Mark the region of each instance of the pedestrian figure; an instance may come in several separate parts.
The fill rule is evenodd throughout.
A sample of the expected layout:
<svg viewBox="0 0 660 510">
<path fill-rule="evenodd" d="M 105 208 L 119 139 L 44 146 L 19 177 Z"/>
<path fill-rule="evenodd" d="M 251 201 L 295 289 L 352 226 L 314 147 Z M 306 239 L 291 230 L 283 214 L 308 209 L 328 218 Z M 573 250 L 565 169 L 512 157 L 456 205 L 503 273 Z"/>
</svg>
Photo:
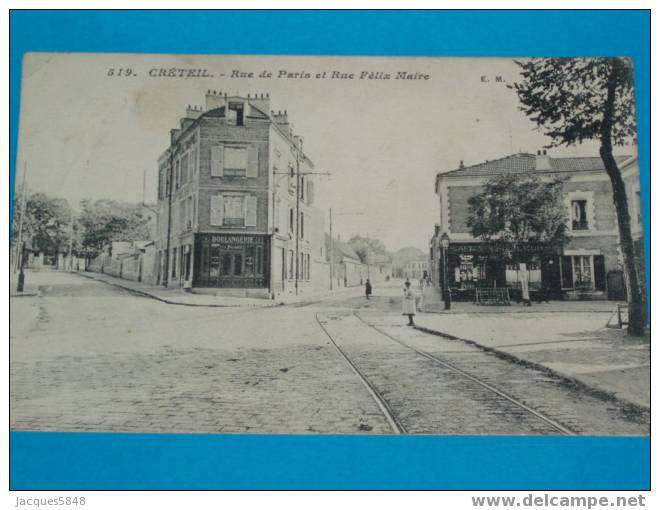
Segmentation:
<svg viewBox="0 0 660 510">
<path fill-rule="evenodd" d="M 413 292 L 410 287 L 410 282 L 406 281 L 405 283 L 403 305 L 403 311 L 402 315 L 407 315 L 409 320 L 407 326 L 414 326 L 414 322 L 413 318 L 416 314 L 415 297 Z"/>
<path fill-rule="evenodd" d="M 369 279 L 367 279 L 365 285 L 365 292 L 367 301 L 369 298 L 370 300 L 370 296 L 372 293 L 372 286 Z"/>
<path fill-rule="evenodd" d="M 527 277 L 527 269 L 525 263 L 521 263 L 519 266 L 520 270 L 520 279 L 522 295 L 522 298 L 524 306 L 530 306 L 532 305 L 530 297 L 529 288 L 529 283 Z"/>
</svg>

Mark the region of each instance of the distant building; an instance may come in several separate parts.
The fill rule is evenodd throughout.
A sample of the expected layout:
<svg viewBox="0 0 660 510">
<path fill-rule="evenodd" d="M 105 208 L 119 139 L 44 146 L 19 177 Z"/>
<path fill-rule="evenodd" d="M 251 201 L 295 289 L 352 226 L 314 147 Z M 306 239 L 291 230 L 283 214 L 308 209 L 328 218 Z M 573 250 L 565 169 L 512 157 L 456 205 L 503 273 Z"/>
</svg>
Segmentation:
<svg viewBox="0 0 660 510">
<path fill-rule="evenodd" d="M 381 254 L 375 254 L 369 262 L 369 279 L 373 282 L 383 281 L 393 277 L 393 267 L 391 258 L 389 255 Z"/>
<path fill-rule="evenodd" d="M 158 210 L 158 226 L 156 240 L 156 282 L 175 287 L 189 287 L 199 292 L 206 290 L 227 295 L 270 297 L 322 288 L 327 282 L 327 265 L 323 255 L 323 214 L 314 205 L 314 188 L 313 163 L 304 152 L 302 138 L 295 134 L 286 112 L 271 112 L 269 95 L 235 96 L 208 91 L 205 108 L 188 107 L 179 127 L 171 130 L 170 143 L 159 159 Z"/>
<path fill-rule="evenodd" d="M 562 247 L 551 250 L 531 245 L 527 247 L 531 262 L 527 264 L 527 277 L 532 291 L 542 289 L 550 297 L 562 299 L 604 298 L 623 299 L 625 292 L 618 238 L 618 229 L 610 181 L 600 157 L 551 157 L 540 151 L 538 155 L 521 153 L 471 166 L 461 166 L 456 170 L 437 174 L 435 188 L 440 204 L 440 219 L 430 243 L 431 275 L 435 285 L 443 287 L 443 250 L 441 246 L 441 235 L 448 234 L 450 241 L 447 257 L 447 283 L 454 299 L 472 299 L 476 286 L 520 288 L 519 266 L 505 263 L 503 254 L 493 253 L 487 244 L 471 236 L 468 226 L 468 198 L 479 192 L 487 179 L 502 173 L 534 173 L 546 179 L 556 176 L 569 177 L 563 188 L 569 239 Z M 643 252 L 638 159 L 630 156 L 615 156 L 626 182 L 632 221 L 632 229 L 640 265 L 643 269 Z"/>
<path fill-rule="evenodd" d="M 325 235 L 327 259 L 329 263 L 334 254 L 334 261 L 332 264 L 333 279 L 332 284 L 333 289 L 361 285 L 366 281 L 368 270 L 367 265 L 362 263 L 360 258 L 352 247 L 338 238 L 331 239 L 329 235 Z"/>
<path fill-rule="evenodd" d="M 418 248 L 412 247 L 407 247 L 401 249 L 394 253 L 392 258 L 393 272 L 393 276 L 398 278 L 419 279 L 424 277 L 424 272 L 428 270 L 428 266 L 429 262 L 428 255 Z"/>
</svg>

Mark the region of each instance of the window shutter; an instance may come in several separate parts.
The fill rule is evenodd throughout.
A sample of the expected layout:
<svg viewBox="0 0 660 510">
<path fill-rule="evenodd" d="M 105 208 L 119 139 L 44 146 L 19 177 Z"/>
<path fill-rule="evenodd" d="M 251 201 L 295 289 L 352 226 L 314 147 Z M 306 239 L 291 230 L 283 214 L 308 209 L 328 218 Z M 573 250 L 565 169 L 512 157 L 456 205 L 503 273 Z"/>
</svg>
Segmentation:
<svg viewBox="0 0 660 510">
<path fill-rule="evenodd" d="M 247 178 L 258 178 L 258 151 L 256 147 L 248 147 L 248 155 Z"/>
<path fill-rule="evenodd" d="M 256 227 L 257 223 L 257 196 L 248 196 L 246 199 L 246 206 L 245 227 Z"/>
<path fill-rule="evenodd" d="M 211 146 L 211 176 L 216 177 L 223 177 L 223 145 Z"/>
<path fill-rule="evenodd" d="M 211 197 L 210 214 L 210 224 L 216 226 L 223 226 L 223 210 L 222 195 L 216 195 Z"/>
<path fill-rule="evenodd" d="M 606 277 L 605 274 L 604 255 L 596 255 L 593 257 L 594 271 L 594 277 L 595 289 L 598 291 L 605 291 L 606 284 L 605 281 Z"/>
</svg>

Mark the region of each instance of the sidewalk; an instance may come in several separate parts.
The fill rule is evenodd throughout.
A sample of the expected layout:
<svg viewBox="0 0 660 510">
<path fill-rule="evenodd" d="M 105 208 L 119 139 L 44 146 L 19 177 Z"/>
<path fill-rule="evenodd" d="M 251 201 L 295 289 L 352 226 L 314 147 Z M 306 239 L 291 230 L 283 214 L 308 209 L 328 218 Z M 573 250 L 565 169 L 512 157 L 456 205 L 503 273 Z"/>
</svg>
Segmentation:
<svg viewBox="0 0 660 510">
<path fill-rule="evenodd" d="M 416 316 L 417 329 L 430 333 L 468 342 L 515 361 L 533 365 L 549 371 L 608 396 L 646 408 L 650 408 L 650 335 L 645 337 L 628 337 L 625 330 L 605 328 L 609 316 L 596 307 L 589 313 L 577 313 L 541 305 L 531 310 L 525 306 L 526 313 L 475 313 L 476 305 L 470 305 L 472 313 L 462 312 L 452 305 L 452 313 L 423 313 Z M 610 313 L 617 304 L 610 302 L 600 302 L 602 311 Z M 503 307 L 512 312 L 513 306 Z M 587 312 L 583 306 L 578 311 Z M 556 303 L 562 305 L 575 303 Z"/>
<path fill-rule="evenodd" d="M 208 307 L 271 307 L 285 305 L 305 304 L 319 302 L 329 297 L 340 296 L 344 297 L 361 294 L 361 287 L 353 287 L 320 293 L 310 293 L 281 297 L 274 300 L 268 299 L 222 296 L 210 294 L 195 294 L 178 288 L 172 289 L 119 278 L 102 273 L 90 272 L 79 272 L 78 275 L 111 285 L 170 304 L 187 306 Z"/>
<path fill-rule="evenodd" d="M 24 287 L 23 292 L 17 292 L 18 275 L 10 274 L 9 291 L 10 298 L 17 297 L 33 297 L 39 295 L 38 287 L 30 282 L 27 276 L 24 283 Z"/>
<path fill-rule="evenodd" d="M 531 306 L 525 306 L 521 303 L 513 302 L 509 305 L 479 305 L 469 302 L 451 301 L 451 310 L 445 310 L 441 293 L 436 287 L 424 287 L 423 292 L 423 299 L 419 310 L 426 313 L 441 314 L 472 313 L 476 314 L 526 313 L 558 312 L 569 313 L 582 312 L 611 314 L 615 312 L 618 304 L 626 304 L 623 302 L 601 300 L 587 301 L 554 301 L 538 303 L 533 301 Z"/>
</svg>

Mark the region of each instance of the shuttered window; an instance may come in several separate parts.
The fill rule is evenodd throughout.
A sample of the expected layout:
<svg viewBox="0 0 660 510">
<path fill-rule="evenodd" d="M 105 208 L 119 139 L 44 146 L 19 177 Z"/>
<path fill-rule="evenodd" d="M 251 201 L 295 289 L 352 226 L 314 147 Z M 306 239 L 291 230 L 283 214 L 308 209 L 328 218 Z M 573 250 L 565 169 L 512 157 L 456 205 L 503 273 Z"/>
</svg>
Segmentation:
<svg viewBox="0 0 660 510">
<path fill-rule="evenodd" d="M 241 195 L 223 195 L 223 225 L 228 226 L 245 226 L 245 210 L 245 196 Z"/>
<path fill-rule="evenodd" d="M 248 152 L 246 148 L 229 147 L 225 147 L 224 152 L 224 166 L 223 175 L 226 177 L 245 177 L 247 172 L 248 162 Z"/>
</svg>

